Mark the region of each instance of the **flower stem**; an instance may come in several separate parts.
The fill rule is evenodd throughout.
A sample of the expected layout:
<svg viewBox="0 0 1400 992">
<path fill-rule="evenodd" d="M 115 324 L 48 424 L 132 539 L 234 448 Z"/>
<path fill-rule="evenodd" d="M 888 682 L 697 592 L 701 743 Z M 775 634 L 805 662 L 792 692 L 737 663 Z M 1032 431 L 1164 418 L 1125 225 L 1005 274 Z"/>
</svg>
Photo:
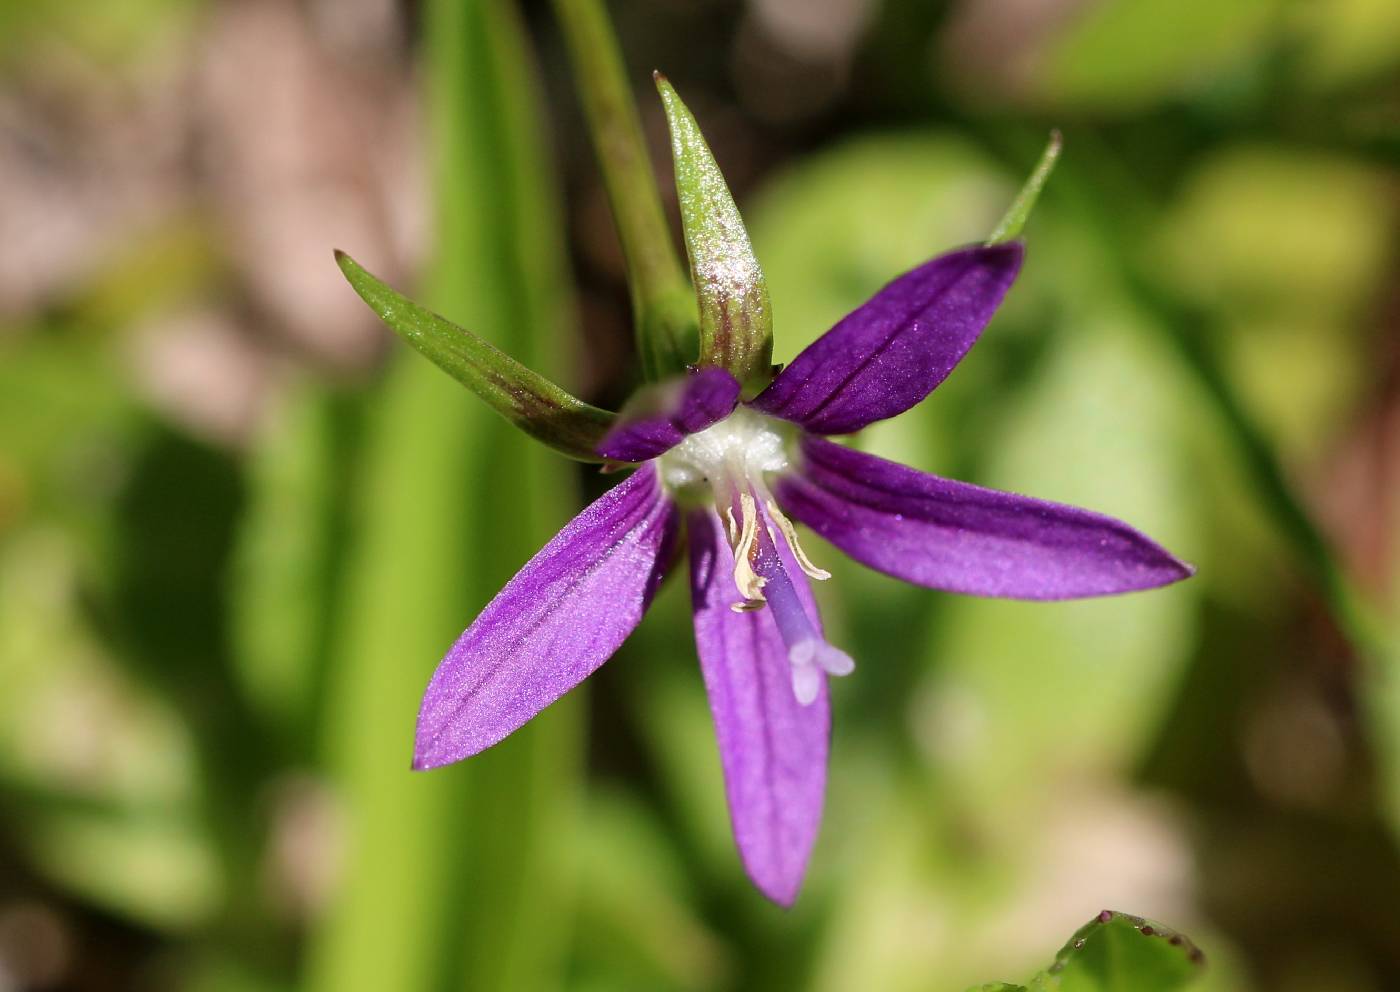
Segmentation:
<svg viewBox="0 0 1400 992">
<path fill-rule="evenodd" d="M 640 125 L 638 112 L 612 25 L 602 0 L 554 0 L 587 121 L 627 264 L 638 350 L 648 379 L 658 379 L 680 372 L 696 357 L 697 319 L 695 298 L 672 241 Z"/>
</svg>

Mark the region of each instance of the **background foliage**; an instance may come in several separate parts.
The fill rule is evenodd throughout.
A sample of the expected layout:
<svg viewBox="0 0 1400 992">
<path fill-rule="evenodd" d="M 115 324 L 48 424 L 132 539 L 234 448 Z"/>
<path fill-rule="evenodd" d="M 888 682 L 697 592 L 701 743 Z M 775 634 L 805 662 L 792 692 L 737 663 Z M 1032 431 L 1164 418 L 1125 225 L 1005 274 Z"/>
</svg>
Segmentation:
<svg viewBox="0 0 1400 992">
<path fill-rule="evenodd" d="M 812 549 L 836 573 L 823 603 L 831 630 L 861 668 L 837 687 L 832 794 L 807 889 L 791 914 L 772 909 L 745 884 L 729 838 L 715 747 L 689 636 L 685 589 L 672 582 L 637 636 L 589 684 L 487 755 L 430 775 L 407 772 L 416 700 L 440 654 L 497 587 L 604 481 L 519 437 L 427 362 L 388 341 L 335 268 L 335 246 L 600 406 L 625 396 L 635 375 L 622 262 L 551 10 L 496 0 L 83 0 L 55 5 L 3 0 L 0 20 L 0 989 L 382 990 L 949 989 L 1036 974 L 1075 928 L 1107 906 L 1170 921 L 1208 953 L 1202 990 L 1373 992 L 1400 987 L 1400 677 L 1400 334 L 1396 283 L 1400 84 L 1400 7 L 1386 0 L 617 1 L 611 5 L 667 196 L 664 124 L 648 73 L 662 67 L 698 116 L 746 215 L 773 294 L 777 359 L 784 361 L 905 266 L 989 232 L 1053 125 L 1065 132 L 1066 152 L 1029 226 L 1026 272 L 982 342 L 930 402 L 862 438 L 866 448 L 932 471 L 1092 507 L 1130 520 L 1200 567 L 1195 580 L 1149 595 L 1064 605 L 980 601 L 910 589 Z"/>
</svg>

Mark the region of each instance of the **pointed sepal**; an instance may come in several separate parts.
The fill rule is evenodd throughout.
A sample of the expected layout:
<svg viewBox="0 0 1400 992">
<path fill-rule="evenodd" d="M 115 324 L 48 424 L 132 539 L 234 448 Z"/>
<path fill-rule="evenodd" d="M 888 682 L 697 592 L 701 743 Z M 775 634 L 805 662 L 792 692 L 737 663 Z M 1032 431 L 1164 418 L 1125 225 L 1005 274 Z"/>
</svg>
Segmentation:
<svg viewBox="0 0 1400 992">
<path fill-rule="evenodd" d="M 665 77 L 658 73 L 654 75 L 669 123 L 676 182 L 686 245 L 699 307 L 700 365 L 723 367 L 751 391 L 771 379 L 772 317 L 767 286 L 734 200 L 693 116 Z"/>
<path fill-rule="evenodd" d="M 1005 243 L 1017 238 L 1035 205 L 1040 193 L 1057 163 L 1062 147 L 1062 138 L 1059 130 L 1053 130 L 1038 162 L 1011 205 L 986 242 L 990 245 Z"/>
<path fill-rule="evenodd" d="M 594 450 L 614 423 L 615 415 L 580 400 L 465 329 L 411 301 L 368 272 L 344 252 L 336 251 L 335 258 L 350 284 L 383 321 L 402 338 L 525 433 L 571 457 L 585 461 L 601 461 Z"/>
</svg>

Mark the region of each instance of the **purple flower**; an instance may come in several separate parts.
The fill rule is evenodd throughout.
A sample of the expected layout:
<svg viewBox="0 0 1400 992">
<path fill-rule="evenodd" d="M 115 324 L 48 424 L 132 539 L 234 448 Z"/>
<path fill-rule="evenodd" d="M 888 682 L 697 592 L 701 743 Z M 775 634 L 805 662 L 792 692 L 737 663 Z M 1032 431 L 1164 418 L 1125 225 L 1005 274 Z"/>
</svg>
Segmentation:
<svg viewBox="0 0 1400 992">
<path fill-rule="evenodd" d="M 964 248 L 940 256 L 897 278 L 800 354 L 751 400 L 727 368 L 703 364 L 679 379 L 653 387 L 620 416 L 595 449 L 607 461 L 637 466 L 630 476 L 583 511 L 515 576 L 454 645 L 431 679 L 419 713 L 414 768 L 434 768 L 478 753 L 514 731 L 604 663 L 637 625 L 683 543 L 687 545 L 698 655 L 716 729 L 734 835 L 746 872 L 766 897 L 786 906 L 796 898 L 817 833 L 823 806 L 830 720 L 827 677 L 849 675 L 855 662 L 826 640 L 808 580 L 829 578 L 803 551 L 794 523 L 804 524 L 857 561 L 905 581 L 950 592 L 1034 600 L 1106 595 L 1161 586 L 1191 575 L 1191 569 L 1129 525 L 1096 513 L 933 476 L 826 440 L 900 414 L 927 396 L 971 348 L 1018 274 L 1024 249 L 1015 242 Z"/>
<path fill-rule="evenodd" d="M 899 277 L 774 374 L 768 291 L 734 202 L 694 119 L 664 77 L 656 77 L 668 118 L 695 306 L 681 324 L 670 322 L 672 293 L 656 280 L 670 249 L 664 230 L 655 233 L 637 279 L 639 339 L 650 369 L 682 369 L 686 352 L 699 360 L 674 378 L 647 387 L 618 415 L 590 406 L 470 333 L 398 294 L 339 252 L 337 261 L 358 293 L 410 343 L 526 433 L 573 457 L 635 468 L 632 474 L 576 517 L 514 577 L 461 636 L 431 678 L 418 717 L 413 767 L 426 770 L 471 756 L 502 740 L 601 666 L 635 628 L 685 542 L 688 547 L 695 639 L 716 730 L 734 836 L 747 874 L 767 897 L 788 906 L 797 896 L 822 817 L 830 723 L 827 677 L 851 674 L 855 661 L 826 640 L 809 581 L 830 578 L 804 553 L 794 524 L 800 522 L 863 564 L 914 584 L 965 594 L 1048 601 L 1161 587 L 1190 575 L 1191 569 L 1128 525 L 1096 513 L 948 480 L 877 458 L 827 440 L 901 413 L 929 396 L 974 344 L 1020 271 L 1023 248 L 1013 241 L 1060 149 L 1056 135 L 991 242 L 943 254 Z"/>
</svg>

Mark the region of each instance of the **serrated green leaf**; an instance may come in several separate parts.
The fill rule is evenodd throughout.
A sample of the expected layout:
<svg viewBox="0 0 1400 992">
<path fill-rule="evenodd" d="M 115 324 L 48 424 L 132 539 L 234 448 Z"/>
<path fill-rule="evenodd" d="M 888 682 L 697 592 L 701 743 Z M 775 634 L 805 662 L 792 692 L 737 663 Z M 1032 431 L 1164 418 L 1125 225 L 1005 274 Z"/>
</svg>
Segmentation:
<svg viewBox="0 0 1400 992">
<path fill-rule="evenodd" d="M 1177 992 L 1193 983 L 1202 973 L 1205 957 L 1195 945 L 1182 934 L 1143 918 L 1106 910 L 1080 928 L 1060 950 L 1051 966 L 1033 977 L 1027 986 L 995 982 L 972 988 L 967 992 Z"/>
<path fill-rule="evenodd" d="M 1188 987 L 1201 974 L 1205 957 L 1186 936 L 1142 918 L 1107 910 L 1078 930 L 1061 950 L 1050 968 L 1032 981 L 1030 989 L 1037 992 L 1042 989 L 1063 992 L 1171 992 Z"/>
<path fill-rule="evenodd" d="M 764 384 L 771 375 L 772 315 L 767 286 L 734 200 L 695 119 L 665 77 L 658 73 L 655 80 L 668 117 L 676 182 L 688 255 L 699 306 L 700 365 L 726 367 L 742 383 L 751 386 Z"/>
<path fill-rule="evenodd" d="M 613 422 L 614 414 L 583 402 L 477 336 L 401 295 L 355 262 L 347 253 L 336 251 L 336 260 L 352 287 L 391 329 L 522 431 L 566 455 L 584 461 L 602 461 L 593 451 Z"/>
</svg>

